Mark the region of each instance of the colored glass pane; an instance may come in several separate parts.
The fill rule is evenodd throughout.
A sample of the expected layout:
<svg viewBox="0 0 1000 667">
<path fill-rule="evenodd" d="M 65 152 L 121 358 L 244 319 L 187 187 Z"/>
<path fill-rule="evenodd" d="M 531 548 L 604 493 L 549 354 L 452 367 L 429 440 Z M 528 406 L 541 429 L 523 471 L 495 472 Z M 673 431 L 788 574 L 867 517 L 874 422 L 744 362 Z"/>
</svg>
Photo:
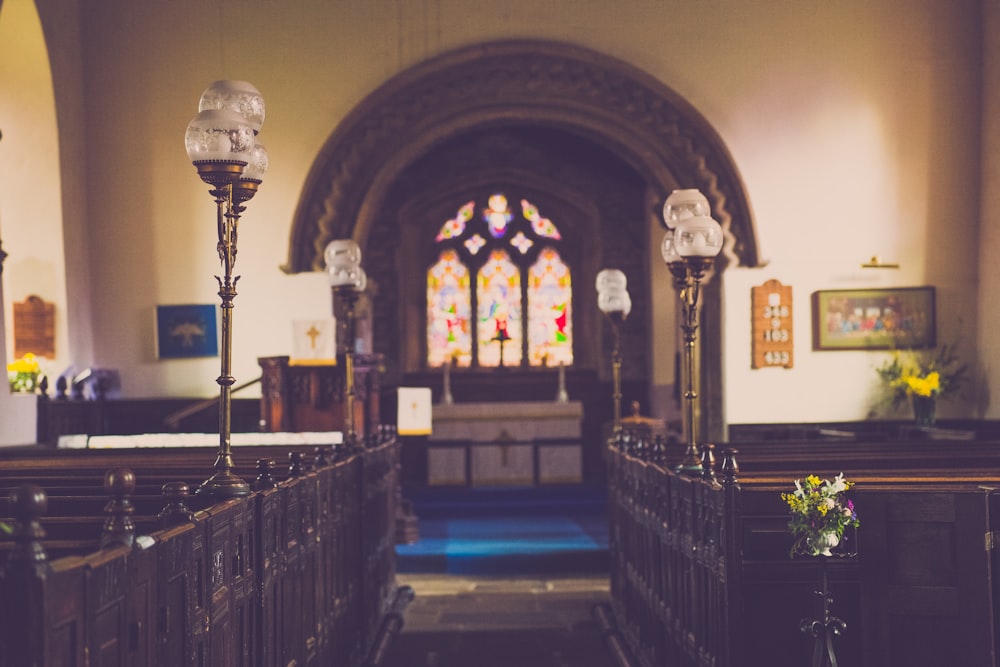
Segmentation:
<svg viewBox="0 0 1000 667">
<path fill-rule="evenodd" d="M 489 197 L 487 208 L 483 212 L 483 218 L 487 224 L 489 232 L 493 237 L 498 239 L 503 237 L 512 218 L 507 199 L 503 194 L 496 193 Z"/>
<path fill-rule="evenodd" d="M 472 218 L 475 207 L 474 201 L 469 201 L 458 210 L 455 217 L 445 222 L 442 226 L 435 240 L 437 242 L 458 237 L 465 231 L 466 223 Z"/>
<path fill-rule="evenodd" d="M 429 367 L 439 367 L 453 358 L 459 366 L 471 365 L 472 333 L 470 326 L 471 301 L 469 269 L 460 261 L 457 251 L 447 250 L 440 254 L 439 260 L 427 271 L 427 362 Z"/>
<path fill-rule="evenodd" d="M 523 216 L 531 223 L 533 232 L 542 238 L 551 238 L 557 240 L 561 240 L 561 235 L 553 222 L 549 219 L 541 216 L 536 206 L 525 199 L 521 199 L 521 203 Z"/>
<path fill-rule="evenodd" d="M 534 244 L 534 242 L 526 236 L 523 232 L 519 231 L 510 241 L 510 244 L 518 250 L 523 256 Z"/>
<path fill-rule="evenodd" d="M 528 355 L 530 366 L 562 364 L 571 365 L 573 361 L 572 315 L 572 284 L 570 271 L 555 249 L 547 247 L 542 249 L 537 260 L 529 269 L 527 294 L 528 304 Z"/>
<path fill-rule="evenodd" d="M 519 268 L 512 262 L 508 253 L 502 250 L 494 250 L 477 275 L 477 305 L 478 311 L 477 340 L 479 365 L 484 367 L 509 366 L 520 365 L 522 357 L 522 320 L 521 275 Z"/>
<path fill-rule="evenodd" d="M 486 245 L 486 241 L 480 234 L 474 234 L 465 241 L 464 245 L 470 254 L 475 255 Z"/>
</svg>

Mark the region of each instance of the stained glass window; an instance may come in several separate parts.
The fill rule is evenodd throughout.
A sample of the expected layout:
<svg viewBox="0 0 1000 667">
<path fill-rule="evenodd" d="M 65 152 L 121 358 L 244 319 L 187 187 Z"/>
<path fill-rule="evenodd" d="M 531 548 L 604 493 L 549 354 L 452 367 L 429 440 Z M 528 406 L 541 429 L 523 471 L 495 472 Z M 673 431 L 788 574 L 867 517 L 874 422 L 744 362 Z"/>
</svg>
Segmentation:
<svg viewBox="0 0 1000 667">
<path fill-rule="evenodd" d="M 464 245 L 471 255 L 475 255 L 487 244 L 486 240 L 479 234 L 474 234 L 465 241 Z"/>
<path fill-rule="evenodd" d="M 561 236 L 553 222 L 547 218 L 543 218 L 536 207 L 525 199 L 521 199 L 522 211 L 525 218 L 531 223 L 533 231 L 539 236 L 559 240 Z"/>
<path fill-rule="evenodd" d="M 470 201 L 461 207 L 457 212 L 455 217 L 445 222 L 442 226 L 435 240 L 440 241 L 459 237 L 464 233 L 468 220 L 472 219 L 475 205 L 475 201 Z"/>
<path fill-rule="evenodd" d="M 510 243 L 513 247 L 517 248 L 522 255 L 526 253 L 535 243 L 530 239 L 520 230 L 510 241 Z"/>
<path fill-rule="evenodd" d="M 571 304 L 572 290 L 569 270 L 555 249 L 548 247 L 540 252 L 538 258 L 528 271 L 528 352 L 530 365 L 557 365 L 561 363 L 571 365 L 573 361 Z"/>
<path fill-rule="evenodd" d="M 440 253 L 439 259 L 427 272 L 427 343 L 428 365 L 439 366 L 453 359 L 460 366 L 471 365 L 472 333 L 469 324 L 471 309 L 469 269 L 460 261 L 457 251 L 446 250 Z"/>
<path fill-rule="evenodd" d="M 572 289 L 571 269 L 560 254 L 562 238 L 555 224 L 528 200 L 519 198 L 521 215 L 515 216 L 504 193 L 495 191 L 485 200 L 470 200 L 458 208 L 454 217 L 444 222 L 434 239 L 440 254 L 427 272 L 427 366 L 436 368 L 453 360 L 459 365 L 481 367 L 573 364 Z M 474 216 L 477 209 L 481 211 L 481 219 Z"/>
<path fill-rule="evenodd" d="M 488 202 L 488 206 L 483 213 L 484 219 L 487 223 L 490 234 L 495 238 L 502 238 L 506 233 L 508 225 L 512 219 L 512 215 L 509 209 L 507 198 L 501 193 L 491 195 Z"/>
<path fill-rule="evenodd" d="M 509 254 L 502 250 L 494 250 L 477 275 L 478 331 L 478 358 L 480 366 L 489 367 L 502 365 L 507 366 L 520 365 L 522 354 L 522 317 L 521 270 L 511 260 Z"/>
</svg>

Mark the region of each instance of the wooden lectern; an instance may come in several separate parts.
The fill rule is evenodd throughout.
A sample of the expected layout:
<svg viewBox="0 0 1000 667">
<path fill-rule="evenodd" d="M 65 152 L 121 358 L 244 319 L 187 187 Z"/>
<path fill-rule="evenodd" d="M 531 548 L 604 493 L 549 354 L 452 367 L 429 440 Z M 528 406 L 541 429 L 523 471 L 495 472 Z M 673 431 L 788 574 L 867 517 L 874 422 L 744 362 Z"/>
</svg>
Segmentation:
<svg viewBox="0 0 1000 667">
<path fill-rule="evenodd" d="M 264 431 L 275 432 L 346 431 L 346 383 L 343 374 L 343 365 L 311 363 L 297 364 L 287 356 L 258 358 L 262 373 L 261 422 Z M 381 355 L 354 355 L 354 431 L 359 438 L 373 434 L 379 422 L 379 404 Z"/>
</svg>

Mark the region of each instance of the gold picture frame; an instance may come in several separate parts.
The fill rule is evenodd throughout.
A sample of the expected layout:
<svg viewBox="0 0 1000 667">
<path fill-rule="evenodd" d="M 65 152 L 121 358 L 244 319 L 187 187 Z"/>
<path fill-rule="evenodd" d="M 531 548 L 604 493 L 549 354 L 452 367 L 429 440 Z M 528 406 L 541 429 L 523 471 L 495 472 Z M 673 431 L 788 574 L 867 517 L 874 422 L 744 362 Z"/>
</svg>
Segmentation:
<svg viewBox="0 0 1000 667">
<path fill-rule="evenodd" d="M 874 350 L 908 348 L 912 349 L 931 348 L 936 345 L 936 308 L 934 287 L 921 287 L 835 290 L 813 292 L 813 350 Z"/>
</svg>

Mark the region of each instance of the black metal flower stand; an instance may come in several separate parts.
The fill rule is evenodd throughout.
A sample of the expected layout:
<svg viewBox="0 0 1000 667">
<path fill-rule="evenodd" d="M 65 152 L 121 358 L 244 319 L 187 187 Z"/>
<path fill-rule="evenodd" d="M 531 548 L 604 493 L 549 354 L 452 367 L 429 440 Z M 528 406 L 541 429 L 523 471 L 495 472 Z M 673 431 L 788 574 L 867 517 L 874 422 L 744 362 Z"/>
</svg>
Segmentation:
<svg viewBox="0 0 1000 667">
<path fill-rule="evenodd" d="M 812 657 L 809 667 L 839 667 L 834 647 L 834 638 L 844 633 L 846 629 L 846 622 L 832 614 L 833 597 L 829 590 L 827 571 L 827 564 L 828 556 L 817 556 L 820 563 L 820 571 L 819 590 L 813 591 L 821 600 L 821 614 L 819 618 L 813 619 L 806 618 L 800 621 L 800 631 L 814 638 Z"/>
</svg>

